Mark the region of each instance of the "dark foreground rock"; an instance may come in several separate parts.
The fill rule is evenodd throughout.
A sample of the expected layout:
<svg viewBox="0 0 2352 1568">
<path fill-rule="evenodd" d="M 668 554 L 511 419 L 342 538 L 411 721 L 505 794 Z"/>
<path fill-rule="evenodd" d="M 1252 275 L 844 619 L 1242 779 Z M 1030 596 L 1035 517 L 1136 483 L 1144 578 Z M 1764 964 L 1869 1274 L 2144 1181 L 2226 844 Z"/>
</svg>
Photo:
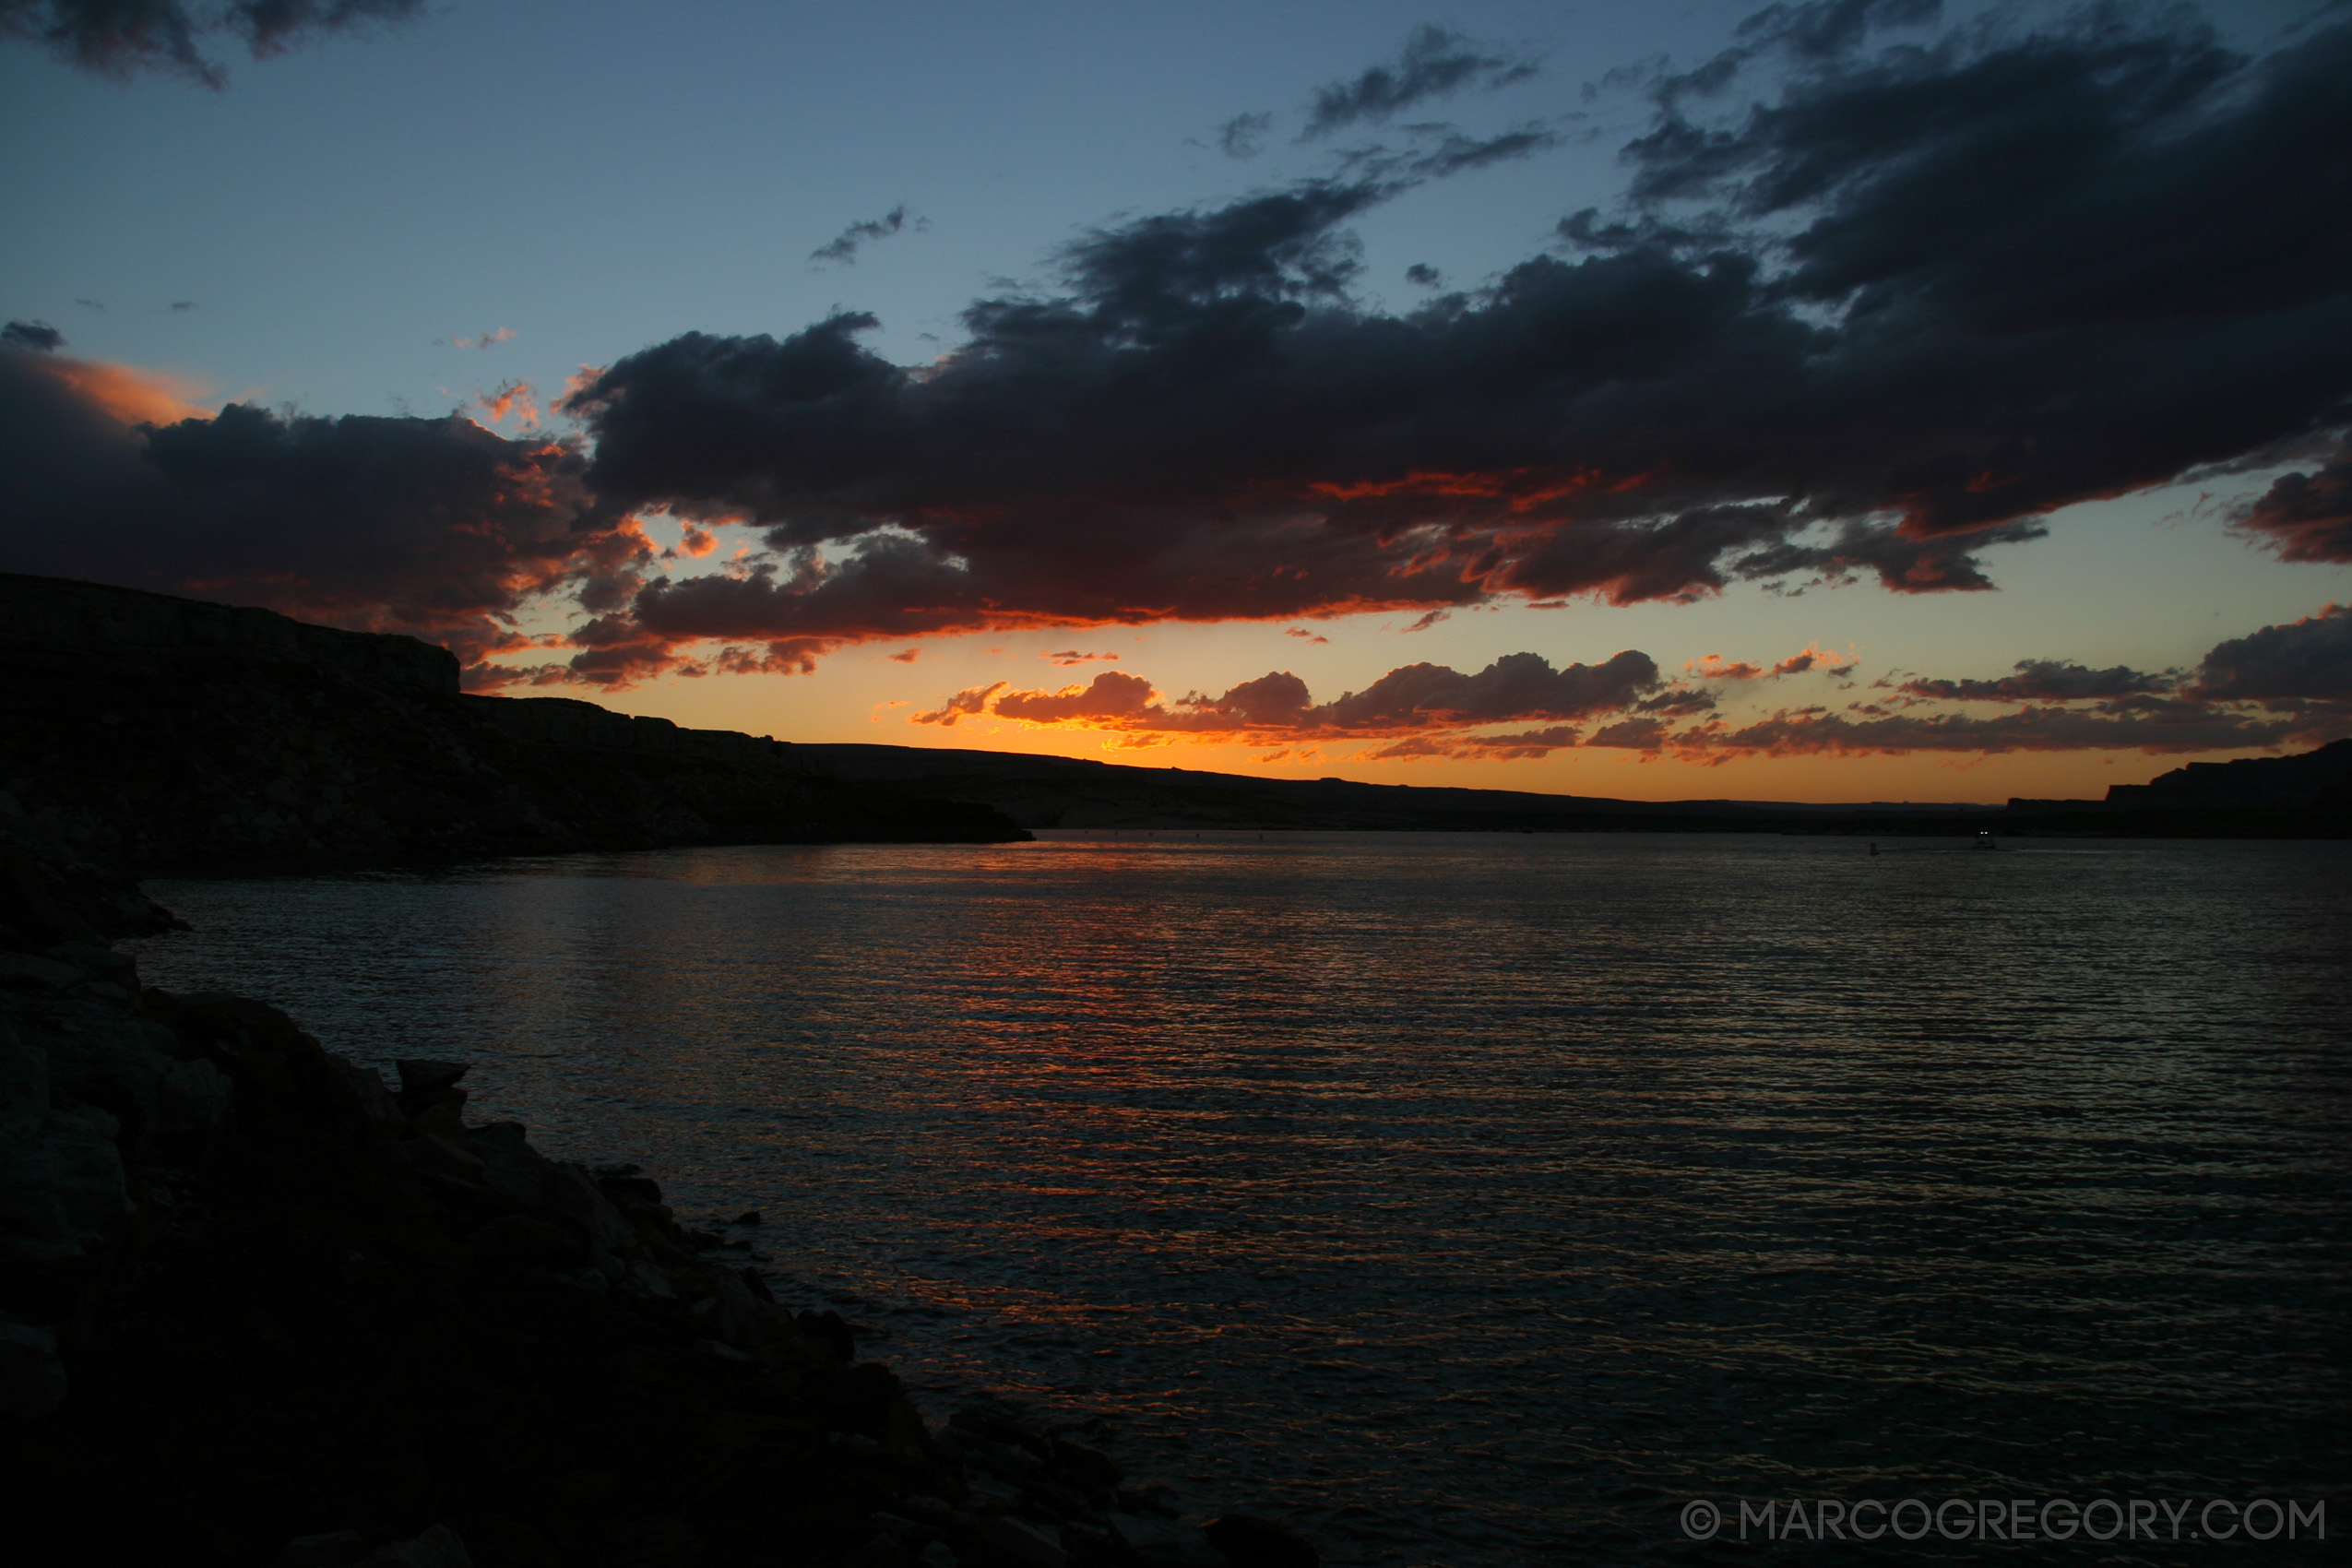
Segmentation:
<svg viewBox="0 0 2352 1568">
<path fill-rule="evenodd" d="M 111 941 L 169 919 L 131 891 L 0 843 L 0 1476 L 10 1564 L 143 1563 L 457 1568 L 461 1565 L 976 1565 L 1313 1563 L 1312 1549 L 1263 1520 L 1186 1524 L 1154 1489 L 1128 1484 L 1099 1426 L 1049 1428 L 1002 1404 L 972 1405 L 932 1431 L 886 1367 L 857 1360 L 852 1330 L 836 1315 L 779 1305 L 741 1245 L 680 1224 L 653 1181 L 630 1167 L 596 1170 L 544 1158 L 518 1124 L 468 1123 L 461 1063 L 407 1062 L 398 1087 L 326 1050 L 275 1008 L 250 999 L 146 990 Z"/>
</svg>

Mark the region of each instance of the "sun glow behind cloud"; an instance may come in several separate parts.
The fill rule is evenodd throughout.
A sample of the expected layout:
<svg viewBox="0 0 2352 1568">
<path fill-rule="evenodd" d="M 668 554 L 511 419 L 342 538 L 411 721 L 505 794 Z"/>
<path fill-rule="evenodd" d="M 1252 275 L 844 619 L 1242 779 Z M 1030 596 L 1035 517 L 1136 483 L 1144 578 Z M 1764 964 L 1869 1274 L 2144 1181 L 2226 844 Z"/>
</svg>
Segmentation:
<svg viewBox="0 0 2352 1568">
<path fill-rule="evenodd" d="M 195 402 L 208 391 L 203 383 L 192 377 L 137 367 L 58 356 L 46 362 L 53 374 L 108 417 L 127 427 L 143 423 L 168 424 L 183 420 L 208 418 L 210 411 Z"/>
</svg>

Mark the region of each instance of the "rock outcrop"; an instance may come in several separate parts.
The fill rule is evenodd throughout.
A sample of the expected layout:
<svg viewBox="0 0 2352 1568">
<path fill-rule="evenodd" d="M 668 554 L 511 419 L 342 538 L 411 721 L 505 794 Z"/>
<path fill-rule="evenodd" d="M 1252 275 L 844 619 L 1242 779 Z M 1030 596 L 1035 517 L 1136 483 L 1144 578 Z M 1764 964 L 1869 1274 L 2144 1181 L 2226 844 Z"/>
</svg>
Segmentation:
<svg viewBox="0 0 2352 1568">
<path fill-rule="evenodd" d="M 720 843 L 886 841 L 995 842 L 1027 835 L 992 808 L 813 776 L 789 745 L 762 737 L 690 730 L 567 699 L 510 699 L 459 695 L 452 656 L 416 640 L 306 625 L 275 614 L 54 579 L 0 575 L 0 814 L 62 850 L 142 874 Z"/>
<path fill-rule="evenodd" d="M 458 661 L 447 650 L 406 636 L 352 632 L 302 623 L 267 610 L 230 606 L 66 579 L 0 572 L 0 636 L 11 652 L 47 650 L 105 661 L 137 660 L 158 669 L 188 659 L 247 666 L 281 666 L 327 671 L 355 683 L 422 696 L 456 695 L 459 689 Z"/>
<path fill-rule="evenodd" d="M 2159 776 L 2145 785 L 2111 785 L 2104 802 L 2110 807 L 2136 811 L 2346 809 L 2348 785 L 2352 785 L 2352 738 L 2301 754 L 2272 758 L 2244 758 L 2224 763 L 2192 763 Z"/>
</svg>

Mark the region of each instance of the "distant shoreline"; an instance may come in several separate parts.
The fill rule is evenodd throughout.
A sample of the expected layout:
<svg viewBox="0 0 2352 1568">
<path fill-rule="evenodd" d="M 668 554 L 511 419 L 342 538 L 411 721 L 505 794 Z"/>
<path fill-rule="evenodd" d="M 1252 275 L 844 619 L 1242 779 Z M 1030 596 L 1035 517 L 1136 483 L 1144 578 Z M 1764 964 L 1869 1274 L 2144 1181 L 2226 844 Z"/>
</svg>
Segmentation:
<svg viewBox="0 0 2352 1568">
<path fill-rule="evenodd" d="M 1881 837 L 2341 838 L 2352 832 L 2352 739 L 2296 756 L 2192 765 L 2095 801 L 2013 800 L 2005 805 L 1632 801 L 1489 790 L 1263 778 L 1023 753 L 787 742 L 620 714 L 575 698 L 465 695 L 448 651 L 403 636 L 311 626 L 275 613 L 62 579 L 0 574 L 0 644 L 15 677 L 0 694 L 0 722 L 22 741 L 0 772 L 0 815 L 53 848 L 132 875 L 219 875 L 433 864 L 510 855 L 753 843 L 993 843 L 1019 841 L 1032 829 L 1772 833 Z"/>
</svg>

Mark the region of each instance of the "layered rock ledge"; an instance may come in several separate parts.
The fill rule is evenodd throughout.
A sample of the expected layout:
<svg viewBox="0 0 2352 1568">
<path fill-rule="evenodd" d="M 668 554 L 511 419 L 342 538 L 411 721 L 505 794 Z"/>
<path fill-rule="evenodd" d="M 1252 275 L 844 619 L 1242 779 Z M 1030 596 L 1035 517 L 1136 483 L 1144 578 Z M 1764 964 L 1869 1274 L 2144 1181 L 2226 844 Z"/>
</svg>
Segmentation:
<svg viewBox="0 0 2352 1568">
<path fill-rule="evenodd" d="M 506 698 L 460 695 L 455 658 L 416 639 L 312 626 L 274 613 L 59 579 L 0 574 L 0 815 L 83 858 L 153 874 L 716 844 L 1014 841 L 1028 834 L 992 807 L 819 776 L 790 743 L 729 731 L 695 731 L 565 698 Z"/>
</svg>

